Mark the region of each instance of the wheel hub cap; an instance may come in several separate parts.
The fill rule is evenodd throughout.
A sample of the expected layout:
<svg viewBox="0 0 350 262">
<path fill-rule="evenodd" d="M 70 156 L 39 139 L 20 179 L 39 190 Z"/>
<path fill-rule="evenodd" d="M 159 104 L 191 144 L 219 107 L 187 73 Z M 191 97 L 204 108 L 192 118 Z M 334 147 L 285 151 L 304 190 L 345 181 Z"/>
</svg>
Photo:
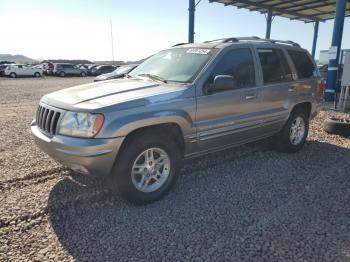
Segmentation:
<svg viewBox="0 0 350 262">
<path fill-rule="evenodd" d="M 292 123 L 290 131 L 290 140 L 293 145 L 297 145 L 301 143 L 304 137 L 305 133 L 305 123 L 303 118 L 301 117 L 297 117 Z"/>
<path fill-rule="evenodd" d="M 145 192 L 151 192 L 155 191 L 161 187 L 166 181 L 170 173 L 170 160 L 169 156 L 163 149 L 159 148 L 151 148 L 146 150 L 139 155 L 134 162 L 131 173 L 132 181 L 133 185 L 140 191 Z"/>
</svg>

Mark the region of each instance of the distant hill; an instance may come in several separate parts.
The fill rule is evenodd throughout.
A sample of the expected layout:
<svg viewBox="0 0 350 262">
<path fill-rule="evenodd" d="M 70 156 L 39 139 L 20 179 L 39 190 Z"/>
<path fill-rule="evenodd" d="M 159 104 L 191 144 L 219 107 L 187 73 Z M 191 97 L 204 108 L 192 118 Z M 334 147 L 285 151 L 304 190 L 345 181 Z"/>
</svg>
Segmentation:
<svg viewBox="0 0 350 262">
<path fill-rule="evenodd" d="M 41 60 L 41 61 L 30 58 L 23 55 L 0 54 L 0 62 L 2 61 L 6 61 L 18 63 L 31 64 L 48 62 L 55 63 L 63 63 L 84 64 L 90 64 L 94 63 L 99 64 L 113 64 L 117 65 L 130 64 L 138 64 L 142 62 L 149 57 L 142 59 L 138 61 L 125 61 L 127 62 L 121 61 L 94 61 L 92 62 L 88 60 L 82 59 L 51 59 Z"/>
<path fill-rule="evenodd" d="M 55 63 L 64 63 L 81 64 L 92 64 L 92 62 L 88 60 L 78 59 L 50 59 L 46 60 L 42 60 L 41 63 L 48 63 L 46 62 Z"/>
<path fill-rule="evenodd" d="M 38 62 L 34 59 L 27 57 L 23 55 L 19 55 L 4 54 L 0 54 L 0 61 L 11 61 L 17 63 L 35 63 Z"/>
</svg>

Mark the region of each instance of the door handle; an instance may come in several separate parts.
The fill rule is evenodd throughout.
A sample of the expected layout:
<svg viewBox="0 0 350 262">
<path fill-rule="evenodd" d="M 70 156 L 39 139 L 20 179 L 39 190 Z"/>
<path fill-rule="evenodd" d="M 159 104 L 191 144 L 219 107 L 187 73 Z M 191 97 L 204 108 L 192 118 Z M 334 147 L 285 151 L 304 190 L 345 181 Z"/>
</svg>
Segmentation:
<svg viewBox="0 0 350 262">
<path fill-rule="evenodd" d="M 288 90 L 290 92 L 294 92 L 296 87 L 295 85 L 291 85 Z"/>
<path fill-rule="evenodd" d="M 249 94 L 245 96 L 245 100 L 251 100 L 256 98 L 256 95 L 254 94 Z"/>
</svg>

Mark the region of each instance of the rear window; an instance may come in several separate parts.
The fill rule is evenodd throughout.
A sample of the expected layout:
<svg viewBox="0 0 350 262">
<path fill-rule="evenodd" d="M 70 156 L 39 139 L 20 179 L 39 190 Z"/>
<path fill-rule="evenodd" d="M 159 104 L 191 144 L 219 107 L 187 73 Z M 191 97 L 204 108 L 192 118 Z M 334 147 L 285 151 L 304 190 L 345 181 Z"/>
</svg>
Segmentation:
<svg viewBox="0 0 350 262">
<path fill-rule="evenodd" d="M 296 69 L 297 73 L 299 79 L 306 78 L 310 78 L 315 76 L 315 67 L 312 61 L 308 55 L 304 52 L 302 51 L 288 50 L 288 53 L 292 60 Z"/>
<path fill-rule="evenodd" d="M 266 84 L 287 81 L 292 81 L 292 74 L 288 64 L 286 58 L 283 53 L 282 50 L 278 49 L 264 48 L 260 48 L 258 51 L 262 69 L 264 82 Z"/>
<path fill-rule="evenodd" d="M 72 68 L 73 68 L 73 65 L 67 64 L 63 65 L 62 66 L 62 67 L 67 69 Z"/>
</svg>

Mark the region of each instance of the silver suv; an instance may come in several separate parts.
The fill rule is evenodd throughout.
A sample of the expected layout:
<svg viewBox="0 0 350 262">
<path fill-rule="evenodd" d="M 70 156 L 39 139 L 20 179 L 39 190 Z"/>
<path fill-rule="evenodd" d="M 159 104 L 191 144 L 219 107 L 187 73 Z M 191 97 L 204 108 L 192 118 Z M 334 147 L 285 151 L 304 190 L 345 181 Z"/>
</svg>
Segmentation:
<svg viewBox="0 0 350 262">
<path fill-rule="evenodd" d="M 63 76 L 73 75 L 86 77 L 86 72 L 83 70 L 77 67 L 76 65 L 67 63 L 60 63 L 54 65 L 53 74 L 58 76 L 65 77 Z"/>
<path fill-rule="evenodd" d="M 159 199 L 168 192 L 176 180 L 182 159 L 193 157 L 273 136 L 276 148 L 283 152 L 296 152 L 302 148 L 308 134 L 309 122 L 320 110 L 323 86 L 319 72 L 309 53 L 294 42 L 261 39 L 253 37 L 221 39 L 198 44 L 181 44 L 160 52 L 149 58 L 123 79 L 112 80 L 78 86 L 45 95 L 40 102 L 36 117 L 31 126 L 32 132 L 39 147 L 53 158 L 75 171 L 89 175 L 107 178 L 112 188 L 118 189 L 127 200 L 136 204 L 145 204 Z"/>
</svg>

